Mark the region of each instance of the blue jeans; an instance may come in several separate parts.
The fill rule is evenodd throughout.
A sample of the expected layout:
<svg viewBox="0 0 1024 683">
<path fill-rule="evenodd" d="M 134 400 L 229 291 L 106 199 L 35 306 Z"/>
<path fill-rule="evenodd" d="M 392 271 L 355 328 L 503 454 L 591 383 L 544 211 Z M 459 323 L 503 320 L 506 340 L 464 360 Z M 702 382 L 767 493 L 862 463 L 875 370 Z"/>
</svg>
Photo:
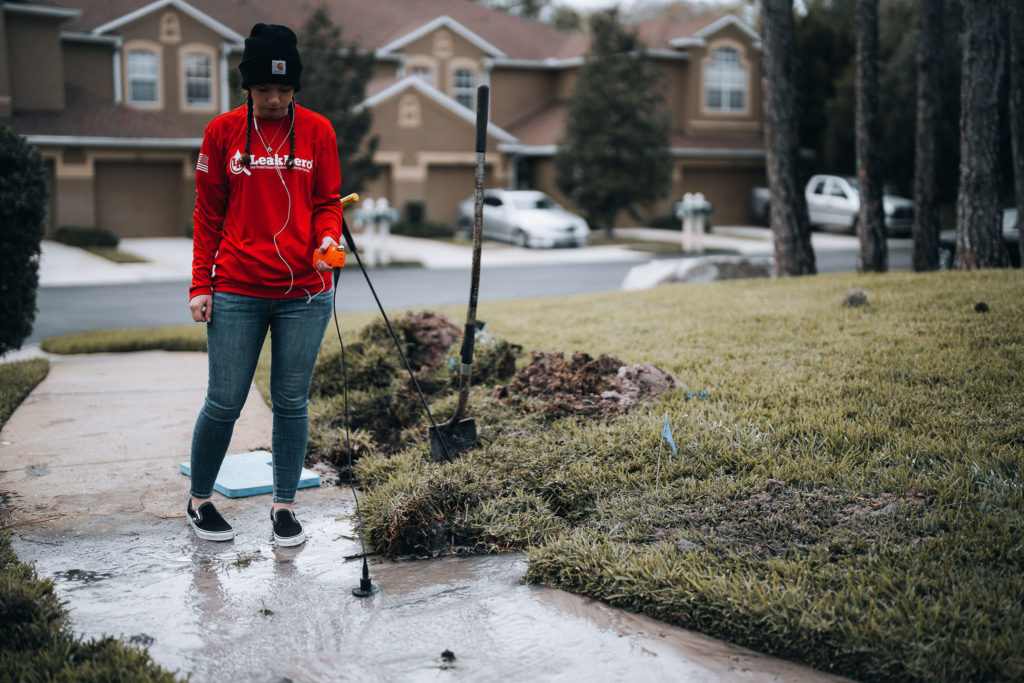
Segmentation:
<svg viewBox="0 0 1024 683">
<path fill-rule="evenodd" d="M 308 434 L 308 394 L 317 355 L 333 306 L 328 292 L 309 300 L 307 296 L 285 299 L 268 299 L 217 291 L 213 295 L 212 317 L 207 326 L 209 376 L 206 400 L 195 425 L 191 449 L 191 495 L 200 499 L 211 498 L 214 484 L 229 445 L 234 426 L 249 393 L 258 361 L 268 330 L 271 337 L 271 400 L 273 416 L 272 441 L 274 503 L 293 503 L 305 457 Z"/>
</svg>

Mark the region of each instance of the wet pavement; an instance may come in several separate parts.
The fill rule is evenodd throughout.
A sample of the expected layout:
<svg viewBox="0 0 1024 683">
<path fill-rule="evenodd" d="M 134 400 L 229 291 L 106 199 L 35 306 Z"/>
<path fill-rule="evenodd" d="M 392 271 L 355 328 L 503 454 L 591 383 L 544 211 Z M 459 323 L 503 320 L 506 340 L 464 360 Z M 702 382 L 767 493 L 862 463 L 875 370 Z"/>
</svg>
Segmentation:
<svg viewBox="0 0 1024 683">
<path fill-rule="evenodd" d="M 205 354 L 149 352 L 51 358 L 51 373 L 0 431 L 0 493 L 9 503 L 16 553 L 50 579 L 69 609 L 73 631 L 87 637 L 114 635 L 147 648 L 159 664 L 195 681 L 390 681 L 485 680 L 538 681 L 819 681 L 839 679 L 560 591 L 522 584 L 526 560 L 519 554 L 392 562 L 372 557 L 369 570 L 378 592 L 363 600 L 352 595 L 361 573 L 360 548 L 353 522 L 354 505 L 349 489 L 328 485 L 300 491 L 296 510 L 307 529 L 308 541 L 298 548 L 275 548 L 271 541 L 269 496 L 216 500 L 238 532 L 235 541 L 220 544 L 196 540 L 189 530 L 183 512 L 188 481 L 176 468 L 187 457 L 192 425 L 205 391 Z M 269 445 L 270 413 L 254 389 L 234 435 L 230 453 Z"/>
</svg>

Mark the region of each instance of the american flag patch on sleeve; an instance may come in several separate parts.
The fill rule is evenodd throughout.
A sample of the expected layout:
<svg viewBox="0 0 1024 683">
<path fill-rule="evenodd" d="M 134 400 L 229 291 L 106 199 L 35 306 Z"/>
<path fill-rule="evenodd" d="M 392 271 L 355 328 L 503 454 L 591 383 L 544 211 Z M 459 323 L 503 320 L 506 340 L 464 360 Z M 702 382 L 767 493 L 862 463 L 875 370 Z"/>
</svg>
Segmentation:
<svg viewBox="0 0 1024 683">
<path fill-rule="evenodd" d="M 200 153 L 198 157 L 196 168 L 197 171 L 208 172 L 208 154 Z"/>
</svg>

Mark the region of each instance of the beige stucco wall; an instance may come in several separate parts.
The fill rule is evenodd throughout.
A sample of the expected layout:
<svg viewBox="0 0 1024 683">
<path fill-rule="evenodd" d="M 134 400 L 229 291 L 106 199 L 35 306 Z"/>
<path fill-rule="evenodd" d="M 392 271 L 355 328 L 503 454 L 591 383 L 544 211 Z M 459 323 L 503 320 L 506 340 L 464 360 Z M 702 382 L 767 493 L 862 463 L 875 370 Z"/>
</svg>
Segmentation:
<svg viewBox="0 0 1024 683">
<path fill-rule="evenodd" d="M 670 121 L 670 130 L 674 132 L 681 132 L 685 130 L 687 106 L 687 102 L 690 95 L 689 83 L 692 66 L 689 61 L 667 60 L 662 59 L 653 61 L 660 75 L 660 86 L 664 101 L 664 107 Z"/>
<path fill-rule="evenodd" d="M 403 47 L 402 51 L 409 56 L 406 65 L 406 75 L 411 75 L 413 67 L 417 65 L 430 66 L 434 71 L 435 82 L 433 84 L 437 89 L 451 96 L 453 91 L 453 76 L 455 68 L 467 68 L 475 71 L 475 84 L 480 85 L 482 76 L 482 59 L 485 55 L 475 46 L 450 29 L 442 26 Z"/>
<path fill-rule="evenodd" d="M 451 223 L 454 214 L 455 196 L 467 197 L 473 193 L 473 171 L 475 164 L 475 121 L 461 117 L 410 87 L 376 106 L 373 111 L 373 127 L 369 135 L 379 135 L 382 143 L 375 156 L 375 162 L 383 168 L 388 177 L 377 179 L 366 191 L 367 196 L 387 196 L 391 205 L 404 211 L 405 202 L 414 201 L 426 202 L 428 220 Z M 497 150 L 497 141 L 492 136 L 488 140 L 486 182 L 488 187 L 504 186 L 507 181 L 507 162 Z M 465 185 L 465 190 L 456 189 L 460 182 Z"/>
<path fill-rule="evenodd" d="M 28 111 L 54 111 L 63 109 L 65 100 L 63 68 L 59 35 L 59 20 L 31 15 L 6 14 L 6 27 L 8 69 L 11 82 L 11 94 L 14 109 Z"/>
<path fill-rule="evenodd" d="M 109 148 L 78 148 L 67 150 L 48 148 L 42 150 L 48 167 L 52 169 L 51 208 L 53 228 L 69 225 L 90 227 L 99 226 L 111 229 L 122 237 L 137 236 L 185 236 L 190 225 L 194 199 L 194 170 L 196 150 L 129 150 Z"/>
<path fill-rule="evenodd" d="M 166 113 L 184 117 L 197 125 L 203 125 L 222 110 L 220 101 L 221 89 L 220 46 L 224 41 L 220 36 L 186 15 L 168 7 L 165 11 L 152 12 L 118 29 L 123 39 L 121 74 L 125 105 L 131 106 L 128 84 L 127 53 L 134 48 L 150 49 L 158 53 L 160 80 L 159 102 L 154 106 L 144 105 L 137 108 L 158 113 Z M 185 106 L 183 57 L 190 52 L 207 55 L 211 61 L 212 87 L 213 100 L 210 106 Z M 229 61 L 229 75 L 231 66 L 237 71 L 238 57 Z M 176 22 L 177 30 L 171 30 Z"/>
<path fill-rule="evenodd" d="M 490 78 L 491 99 L 490 104 L 490 119 L 499 126 L 507 126 L 540 109 L 557 99 L 558 73 L 550 70 L 498 67 L 492 70 Z"/>
<path fill-rule="evenodd" d="M 103 97 L 113 99 L 114 95 L 114 49 L 112 45 L 71 41 L 62 41 L 62 57 L 65 79 L 68 83 L 80 86 Z"/>
</svg>

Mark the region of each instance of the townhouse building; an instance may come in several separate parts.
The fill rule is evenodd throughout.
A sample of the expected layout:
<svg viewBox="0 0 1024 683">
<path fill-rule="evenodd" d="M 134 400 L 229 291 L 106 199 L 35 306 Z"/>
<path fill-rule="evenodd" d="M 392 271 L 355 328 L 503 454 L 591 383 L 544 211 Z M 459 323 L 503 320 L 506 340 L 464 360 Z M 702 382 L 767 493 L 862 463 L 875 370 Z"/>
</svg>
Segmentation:
<svg viewBox="0 0 1024 683">
<path fill-rule="evenodd" d="M 297 0 L 286 2 L 267 0 L 4 0 L 0 17 L 0 119 L 42 150 L 51 189 L 50 230 L 62 225 L 102 226 L 124 237 L 186 235 L 191 227 L 195 164 L 206 122 L 244 101 L 238 86 L 237 67 L 249 29 L 257 21 L 290 25 L 298 34 L 314 8 L 323 5 L 348 41 L 376 54 L 375 71 L 361 107 L 369 107 L 380 143 L 374 159 L 382 171 L 363 196 L 386 196 L 394 207 L 422 201 L 428 220 L 452 222 L 458 202 L 473 193 L 476 86 L 487 82 L 491 93 L 486 176 L 487 187 L 538 188 L 565 202 L 555 183 L 553 158 L 566 123 L 566 106 L 590 45 L 586 34 L 569 34 L 465 0 Z M 759 37 L 735 16 L 725 16 L 691 22 L 656 20 L 633 26 L 648 48 L 648 58 L 661 72 L 674 161 L 671 193 L 643 211 L 646 220 L 666 215 L 683 193 L 701 191 L 714 203 L 716 224 L 748 223 L 750 189 L 765 180 Z"/>
</svg>

